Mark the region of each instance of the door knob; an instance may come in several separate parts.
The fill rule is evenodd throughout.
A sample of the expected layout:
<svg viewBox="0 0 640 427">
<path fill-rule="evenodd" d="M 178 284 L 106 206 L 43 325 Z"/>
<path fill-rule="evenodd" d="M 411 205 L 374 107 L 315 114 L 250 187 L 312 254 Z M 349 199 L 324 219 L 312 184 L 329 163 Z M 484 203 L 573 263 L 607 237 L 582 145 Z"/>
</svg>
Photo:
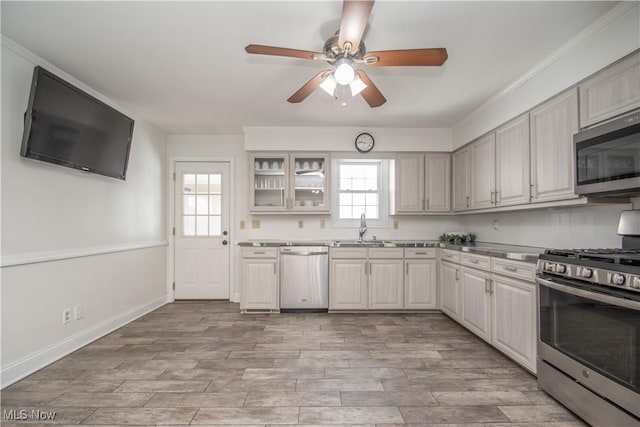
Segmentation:
<svg viewBox="0 0 640 427">
<path fill-rule="evenodd" d="M 223 235 L 226 235 L 224 236 L 228 235 L 228 232 L 227 231 L 223 231 Z"/>
<path fill-rule="evenodd" d="M 222 243 L 223 245 L 227 245 L 228 243 L 228 241 L 227 240 L 223 240 Z"/>
</svg>

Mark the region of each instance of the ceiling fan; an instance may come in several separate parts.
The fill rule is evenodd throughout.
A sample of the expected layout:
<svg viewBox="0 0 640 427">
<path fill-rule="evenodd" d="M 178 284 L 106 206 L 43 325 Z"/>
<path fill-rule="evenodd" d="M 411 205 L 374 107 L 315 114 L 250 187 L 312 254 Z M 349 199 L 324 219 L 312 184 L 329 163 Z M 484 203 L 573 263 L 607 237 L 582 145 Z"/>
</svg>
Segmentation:
<svg viewBox="0 0 640 427">
<path fill-rule="evenodd" d="M 431 48 L 366 52 L 362 37 L 375 0 L 344 0 L 339 31 L 325 42 L 323 52 L 317 52 L 278 47 L 250 44 L 245 47 L 246 53 L 279 56 L 325 61 L 333 65 L 333 69 L 321 71 L 294 93 L 287 101 L 293 103 L 304 101 L 318 86 L 334 97 L 337 85 L 349 86 L 352 96 L 360 94 L 372 108 L 382 105 L 387 101 L 363 69 L 355 69 L 354 65 L 379 66 L 441 66 L 448 58 L 446 48 Z"/>
</svg>

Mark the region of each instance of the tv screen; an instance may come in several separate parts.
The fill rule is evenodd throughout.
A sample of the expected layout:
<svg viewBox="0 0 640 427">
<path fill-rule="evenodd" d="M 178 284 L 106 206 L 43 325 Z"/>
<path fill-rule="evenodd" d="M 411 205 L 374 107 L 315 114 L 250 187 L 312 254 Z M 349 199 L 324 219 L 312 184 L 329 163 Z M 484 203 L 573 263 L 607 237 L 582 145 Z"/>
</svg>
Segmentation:
<svg viewBox="0 0 640 427">
<path fill-rule="evenodd" d="M 25 117 L 24 133 L 21 150 L 22 156 L 120 179 L 125 180 L 134 125 L 135 121 L 41 67 L 35 67 L 28 107 Z"/>
</svg>

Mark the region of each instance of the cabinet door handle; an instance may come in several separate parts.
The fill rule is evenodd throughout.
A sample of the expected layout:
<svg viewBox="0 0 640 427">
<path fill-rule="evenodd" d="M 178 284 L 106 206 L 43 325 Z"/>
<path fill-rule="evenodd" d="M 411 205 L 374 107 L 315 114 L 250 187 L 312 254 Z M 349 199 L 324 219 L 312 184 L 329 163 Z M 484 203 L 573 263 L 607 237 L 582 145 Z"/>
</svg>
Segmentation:
<svg viewBox="0 0 640 427">
<path fill-rule="evenodd" d="M 498 204 L 500 199 L 499 198 L 499 193 L 501 192 L 497 191 L 495 193 L 495 202 L 496 206 Z"/>
<path fill-rule="evenodd" d="M 373 263 L 369 262 L 369 275 L 373 274 L 372 273 L 372 264 Z"/>
<path fill-rule="evenodd" d="M 406 275 L 410 274 L 409 273 L 409 263 L 405 262 L 406 270 Z"/>
<path fill-rule="evenodd" d="M 429 199 L 426 199 L 426 209 L 424 210 L 429 210 L 429 204 L 430 206 L 429 202 Z"/>
<path fill-rule="evenodd" d="M 459 270 L 457 269 L 455 269 L 455 278 L 457 282 L 459 279 Z"/>
<path fill-rule="evenodd" d="M 489 279 L 485 279 L 485 292 L 487 293 L 491 293 L 491 288 L 490 281 Z"/>
<path fill-rule="evenodd" d="M 494 204 L 495 203 L 494 198 L 495 192 L 493 191 L 491 191 L 490 196 L 490 200 L 491 204 Z"/>
<path fill-rule="evenodd" d="M 533 199 L 535 191 L 534 190 L 534 184 L 530 184 L 530 199 Z"/>
<path fill-rule="evenodd" d="M 422 210 L 426 210 L 426 208 L 425 199 L 423 198 L 421 202 L 422 206 Z"/>
<path fill-rule="evenodd" d="M 517 268 L 512 266 L 504 266 L 504 269 L 508 271 L 515 272 L 517 271 Z"/>
<path fill-rule="evenodd" d="M 469 208 L 469 196 L 466 196 L 466 207 Z"/>
<path fill-rule="evenodd" d="M 494 291 L 494 286 L 495 288 L 494 281 L 495 280 L 490 280 L 489 291 L 490 289 L 490 294 L 493 295 Z"/>
<path fill-rule="evenodd" d="M 365 262 L 364 269 L 365 275 L 366 275 L 370 274 L 368 272 L 368 262 Z"/>
</svg>

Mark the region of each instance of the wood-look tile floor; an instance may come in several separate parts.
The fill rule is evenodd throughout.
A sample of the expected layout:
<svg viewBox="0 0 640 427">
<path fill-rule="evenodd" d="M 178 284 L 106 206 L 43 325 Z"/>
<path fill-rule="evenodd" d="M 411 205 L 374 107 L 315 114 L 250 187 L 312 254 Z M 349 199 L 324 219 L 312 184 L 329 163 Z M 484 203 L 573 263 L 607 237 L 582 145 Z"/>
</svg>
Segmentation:
<svg viewBox="0 0 640 427">
<path fill-rule="evenodd" d="M 578 418 L 536 387 L 535 378 L 479 339 L 442 314 L 301 314 L 241 315 L 237 304 L 221 302 L 168 304 L 3 390 L 1 396 L 4 426 L 22 424 L 8 419 L 24 410 L 28 421 L 43 424 L 162 425 L 337 425 L 585 426 Z M 55 412 L 55 419 L 46 422 L 34 419 L 32 411 Z"/>
</svg>

